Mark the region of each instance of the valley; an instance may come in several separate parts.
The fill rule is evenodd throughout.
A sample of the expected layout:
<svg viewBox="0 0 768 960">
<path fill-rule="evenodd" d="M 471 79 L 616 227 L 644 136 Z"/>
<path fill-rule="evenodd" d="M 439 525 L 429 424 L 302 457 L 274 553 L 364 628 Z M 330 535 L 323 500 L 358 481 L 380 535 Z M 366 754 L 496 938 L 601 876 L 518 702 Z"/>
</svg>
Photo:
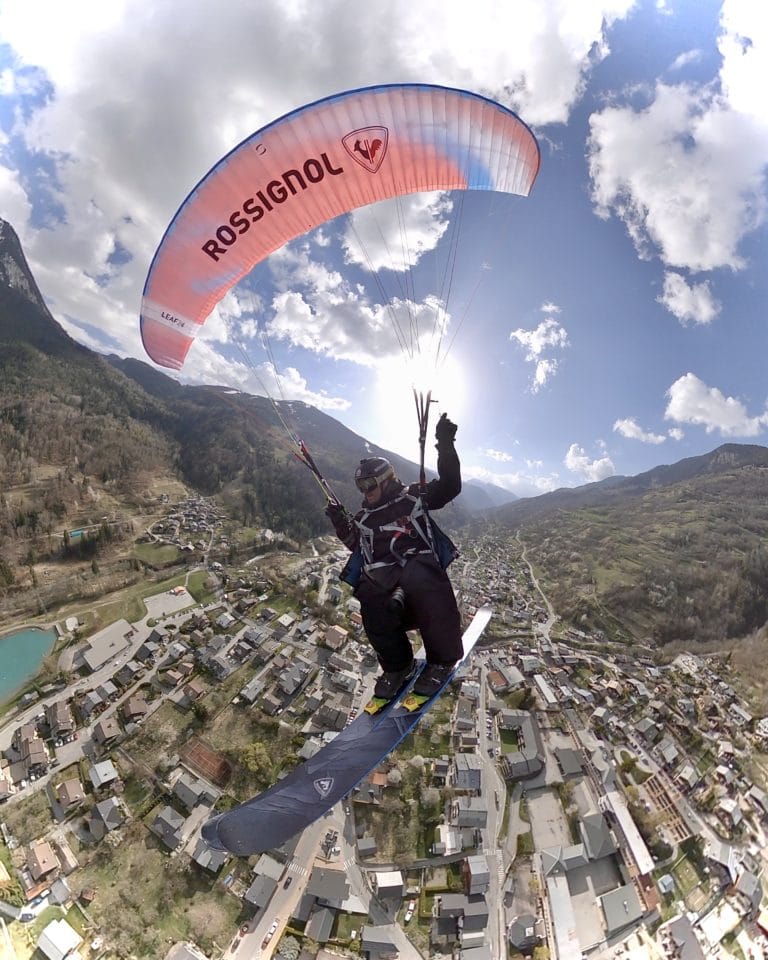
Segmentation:
<svg viewBox="0 0 768 960">
<path fill-rule="evenodd" d="M 545 591 L 528 545 L 489 534 L 465 538 L 451 576 L 467 612 L 484 602 L 495 606 L 493 624 L 461 678 L 401 747 L 324 820 L 270 853 L 240 861 L 206 847 L 198 832 L 208 814 L 264 788 L 355 715 L 368 695 L 376 673 L 353 597 L 336 579 L 346 551 L 328 535 L 285 551 L 276 531 L 253 530 L 252 553 L 240 564 L 226 559 L 232 544 L 226 516 L 209 500 L 190 497 L 166 504 L 135 546 L 146 558 L 176 549 L 191 558 L 183 570 L 110 601 L 127 615 L 95 618 L 88 601 L 69 606 L 54 619 L 61 632 L 53 685 L 38 684 L 6 712 L 2 725 L 5 847 L 1 848 L 20 921 L 11 924 L 19 957 L 54 920 L 63 919 L 97 955 L 174 956 L 161 941 L 194 942 L 203 955 L 270 956 L 293 940 L 307 951 L 317 940 L 343 953 L 362 945 L 389 944 L 401 957 L 449 956 L 456 944 L 486 944 L 493 957 L 534 946 L 606 960 L 618 950 L 637 959 L 666 956 L 668 938 L 681 936 L 678 901 L 685 902 L 688 941 L 740 959 L 736 942 L 761 949 L 752 921 L 761 902 L 768 817 L 765 721 L 748 712 L 721 660 L 689 654 L 666 659 L 564 623 Z"/>
</svg>

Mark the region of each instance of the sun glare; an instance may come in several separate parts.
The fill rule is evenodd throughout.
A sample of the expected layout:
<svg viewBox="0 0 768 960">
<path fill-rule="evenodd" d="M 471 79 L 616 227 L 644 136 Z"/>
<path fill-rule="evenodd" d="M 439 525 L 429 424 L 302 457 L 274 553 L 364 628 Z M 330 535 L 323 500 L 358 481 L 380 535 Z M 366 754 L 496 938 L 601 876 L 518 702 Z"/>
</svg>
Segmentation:
<svg viewBox="0 0 768 960">
<path fill-rule="evenodd" d="M 376 399 L 377 429 L 368 435 L 374 442 L 412 460 L 418 460 L 418 425 L 414 389 L 424 395 L 431 390 L 432 402 L 430 406 L 426 456 L 426 465 L 434 467 L 436 456 L 434 448 L 434 427 L 441 414 L 446 413 L 455 423 L 460 423 L 465 407 L 464 379 L 460 365 L 453 356 L 448 356 L 436 370 L 433 362 L 426 362 L 422 356 L 407 360 L 402 358 L 384 365 L 378 371 Z"/>
</svg>

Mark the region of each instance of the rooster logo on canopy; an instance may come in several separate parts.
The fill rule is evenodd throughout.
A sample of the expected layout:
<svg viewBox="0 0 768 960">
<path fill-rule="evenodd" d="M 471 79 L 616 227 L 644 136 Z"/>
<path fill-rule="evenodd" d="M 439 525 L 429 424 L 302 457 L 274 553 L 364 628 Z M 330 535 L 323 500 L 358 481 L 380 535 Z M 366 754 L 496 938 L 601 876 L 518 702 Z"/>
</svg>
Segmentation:
<svg viewBox="0 0 768 960">
<path fill-rule="evenodd" d="M 341 140 L 348 154 L 359 164 L 372 173 L 376 173 L 380 167 L 387 152 L 388 138 L 388 128 L 380 126 L 374 126 L 353 130 Z"/>
</svg>

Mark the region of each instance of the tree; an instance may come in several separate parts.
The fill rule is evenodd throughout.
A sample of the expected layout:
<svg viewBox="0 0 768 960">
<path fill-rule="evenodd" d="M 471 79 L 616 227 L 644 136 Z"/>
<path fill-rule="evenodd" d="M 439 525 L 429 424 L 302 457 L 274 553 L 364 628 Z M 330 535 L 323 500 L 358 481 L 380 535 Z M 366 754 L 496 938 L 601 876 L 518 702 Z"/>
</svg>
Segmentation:
<svg viewBox="0 0 768 960">
<path fill-rule="evenodd" d="M 200 701 L 195 701 L 192 706 L 193 713 L 197 720 L 204 722 L 209 719 L 210 711 L 206 705 Z"/>
<path fill-rule="evenodd" d="M 246 769 L 261 779 L 267 779 L 271 771 L 272 763 L 268 752 L 265 745 L 260 742 L 252 742 L 245 747 L 242 756 L 242 762 Z"/>
<path fill-rule="evenodd" d="M 290 935 L 286 935 L 282 939 L 279 945 L 277 956 L 280 960 L 298 960 L 301 952 L 301 947 L 299 941 L 294 937 Z"/>
</svg>

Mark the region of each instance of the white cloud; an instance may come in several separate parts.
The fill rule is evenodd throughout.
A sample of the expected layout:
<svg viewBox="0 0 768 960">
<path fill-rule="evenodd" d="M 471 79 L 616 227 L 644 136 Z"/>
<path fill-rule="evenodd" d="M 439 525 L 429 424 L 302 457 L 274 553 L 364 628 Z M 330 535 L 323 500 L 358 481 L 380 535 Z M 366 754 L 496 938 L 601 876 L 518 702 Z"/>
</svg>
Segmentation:
<svg viewBox="0 0 768 960">
<path fill-rule="evenodd" d="M 508 490 L 519 497 L 533 497 L 549 492 L 563 485 L 556 473 L 540 475 L 535 472 L 528 473 L 516 471 L 498 473 L 479 466 L 462 464 L 462 476 L 468 480 L 477 480 L 494 484 Z"/>
<path fill-rule="evenodd" d="M 509 333 L 509 338 L 525 349 L 525 361 L 535 365 L 531 389 L 534 393 L 538 392 L 556 372 L 558 367 L 558 360 L 554 357 L 542 355 L 551 351 L 565 349 L 569 344 L 567 332 L 552 315 L 548 315 L 532 330 L 519 328 Z M 547 314 L 558 314 L 561 310 L 556 305 L 547 303 L 540 309 Z"/>
<path fill-rule="evenodd" d="M 709 387 L 695 375 L 689 372 L 673 383 L 667 393 L 669 399 L 665 414 L 665 419 L 704 427 L 707 433 L 718 432 L 724 436 L 734 436 L 753 437 L 764 431 L 768 425 L 768 411 L 756 416 L 750 416 L 742 402 L 734 397 L 727 397 L 717 388 Z"/>
<path fill-rule="evenodd" d="M 623 221 L 641 257 L 657 255 L 669 266 L 699 271 L 725 267 L 738 270 L 745 265 L 739 248 L 743 239 L 765 221 L 767 209 L 764 178 L 765 158 L 768 154 L 768 106 L 762 92 L 768 84 L 768 22 L 762 5 L 728 0 L 723 5 L 719 46 L 723 59 L 718 83 L 707 86 L 657 84 L 652 102 L 640 110 L 627 106 L 610 106 L 590 118 L 589 160 L 596 211 L 602 217 L 614 215 Z"/>
<path fill-rule="evenodd" d="M 0 9 L 0 34 L 18 58 L 17 71 L 2 76 L 2 91 L 10 97 L 31 84 L 29 66 L 41 67 L 33 83 L 49 82 L 54 94 L 30 116 L 19 115 L 17 127 L 29 147 L 54 161 L 57 179 L 50 184 L 63 218 L 43 231 L 28 229 L 28 204 L 3 209 L 21 236 L 30 265 L 55 316 L 78 338 L 100 330 L 109 349 L 144 357 L 136 329 L 136 311 L 148 266 L 160 237 L 185 194 L 213 164 L 243 138 L 276 117 L 314 99 L 365 84 L 410 80 L 470 87 L 509 102 L 531 124 L 565 121 L 582 93 L 586 76 L 607 51 L 603 31 L 632 8 L 632 0 L 584 0 L 576 10 L 570 0 L 521 0 L 513 5 L 499 0 L 477 0 L 470 18 L 461 6 L 430 0 L 416 4 L 403 0 L 377 6 L 373 28 L 371 11 L 350 0 L 321 4 L 300 0 L 212 5 L 206 0 L 174 0 L 150 6 L 137 0 L 73 0 L 69 3 L 4 0 Z M 441 229 L 422 213 L 424 249 Z M 118 243 L 131 259 L 117 270 L 109 259 Z M 301 70 L 285 71 L 286 50 L 301 56 Z M 89 282 L 101 277 L 97 292 Z"/>
<path fill-rule="evenodd" d="M 2 197 L 2 211 L 1 216 L 16 229 L 22 244 L 25 242 L 26 226 L 30 211 L 30 204 L 23 188 L 19 182 L 18 173 L 0 165 L 0 197 Z M 3 142 L 0 134 L 0 144 Z"/>
<path fill-rule="evenodd" d="M 416 265 L 424 254 L 434 249 L 449 227 L 448 216 L 454 206 L 446 193 L 431 192 L 385 201 L 355 210 L 349 217 L 343 240 L 346 262 L 356 264 L 373 273 L 384 268 L 395 271 L 405 271 Z"/>
<path fill-rule="evenodd" d="M 629 439 L 635 439 L 645 443 L 658 445 L 665 441 L 665 436 L 646 431 L 641 428 L 634 418 L 621 419 L 616 420 L 613 426 L 613 430 L 623 436 Z"/>
<path fill-rule="evenodd" d="M 575 443 L 571 443 L 563 461 L 564 465 L 581 479 L 587 482 L 594 482 L 615 475 L 615 466 L 608 455 L 591 460 L 583 448 Z"/>
<path fill-rule="evenodd" d="M 482 454 L 488 458 L 500 462 L 512 462 L 514 458 L 509 454 L 502 451 L 498 451 L 494 449 L 489 448 L 482 451 Z"/>
<path fill-rule="evenodd" d="M 677 71 L 692 63 L 696 63 L 700 61 L 703 55 L 701 50 L 689 50 L 677 56 L 670 66 L 670 71 Z"/>
<path fill-rule="evenodd" d="M 685 435 L 683 430 L 677 427 L 673 427 L 668 430 L 668 434 L 670 438 L 674 440 L 679 441 L 683 439 Z"/>
<path fill-rule="evenodd" d="M 721 304 L 713 295 L 708 281 L 689 284 L 681 274 L 669 270 L 665 275 L 663 293 L 656 299 L 684 325 L 690 322 L 703 325 L 708 324 L 720 314 Z"/>
<path fill-rule="evenodd" d="M 377 366 L 396 358 L 405 359 L 418 346 L 427 365 L 431 361 L 434 368 L 438 340 L 451 323 L 440 302 L 435 297 L 428 297 L 420 303 L 394 297 L 382 303 L 372 302 L 362 288 L 345 280 L 342 274 L 313 259 L 309 245 L 302 243 L 284 248 L 271 261 L 273 278 L 280 292 L 274 297 L 268 314 L 267 329 L 270 337 L 339 360 L 345 360 L 366 366 Z"/>
<path fill-rule="evenodd" d="M 258 362 L 248 352 L 242 359 L 236 360 L 225 357 L 214 349 L 209 342 L 198 338 L 191 348 L 188 360 L 183 369 L 181 379 L 190 383 L 214 383 L 256 395 L 267 396 L 276 400 L 302 401 L 332 414 L 350 408 L 350 402 L 342 397 L 334 397 L 323 391 L 313 391 L 299 371 L 289 365 L 278 370 L 268 361 Z"/>
</svg>

